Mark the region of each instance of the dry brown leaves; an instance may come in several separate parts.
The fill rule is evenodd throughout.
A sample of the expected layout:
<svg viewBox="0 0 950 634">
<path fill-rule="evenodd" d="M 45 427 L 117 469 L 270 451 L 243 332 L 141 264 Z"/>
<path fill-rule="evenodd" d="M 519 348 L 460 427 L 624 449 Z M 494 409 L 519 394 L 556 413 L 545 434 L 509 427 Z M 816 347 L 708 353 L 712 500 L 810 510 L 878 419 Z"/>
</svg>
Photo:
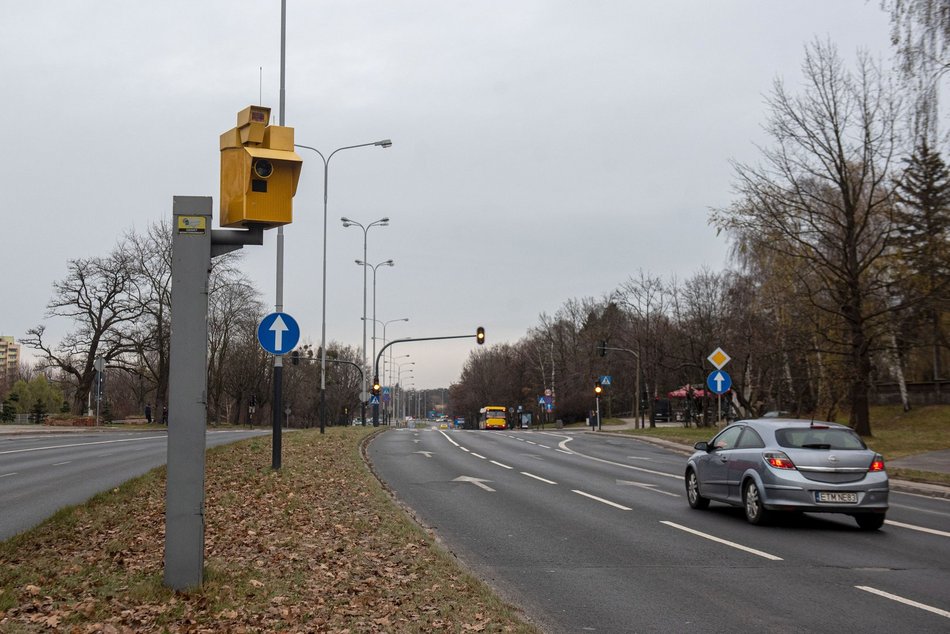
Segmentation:
<svg viewBox="0 0 950 634">
<path fill-rule="evenodd" d="M 206 574 L 203 588 L 190 593 L 173 593 L 162 586 L 164 534 L 164 472 L 159 472 L 104 495 L 63 518 L 0 546 L 0 631 L 94 633 L 165 632 L 187 634 L 210 632 L 534 632 L 482 586 L 464 573 L 421 532 L 407 527 L 406 517 L 392 506 L 359 457 L 359 443 L 371 430 L 330 428 L 325 436 L 310 431 L 286 434 L 281 472 L 270 470 L 270 439 L 258 439 L 209 452 L 206 470 Z"/>
</svg>

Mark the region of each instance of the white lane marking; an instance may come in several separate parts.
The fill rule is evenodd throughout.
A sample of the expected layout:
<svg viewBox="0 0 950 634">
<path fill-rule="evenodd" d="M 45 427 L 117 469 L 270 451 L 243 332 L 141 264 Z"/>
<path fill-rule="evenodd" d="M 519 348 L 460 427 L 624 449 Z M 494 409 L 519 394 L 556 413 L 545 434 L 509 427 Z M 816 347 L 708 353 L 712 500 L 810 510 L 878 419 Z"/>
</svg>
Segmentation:
<svg viewBox="0 0 950 634">
<path fill-rule="evenodd" d="M 562 449 L 557 449 L 558 452 L 564 453 L 570 455 L 574 453 L 571 451 L 566 450 Z"/>
<path fill-rule="evenodd" d="M 605 499 L 593 495 L 579 490 L 571 490 L 573 492 L 586 497 L 613 507 L 623 510 L 628 511 L 633 510 L 630 508 Z"/>
<path fill-rule="evenodd" d="M 889 508 L 899 508 L 908 509 L 916 512 L 944 517 L 950 517 L 950 513 L 943 511 L 932 510 L 910 505 L 899 504 L 889 501 Z M 942 498 L 932 498 L 935 499 L 944 499 Z M 950 501 L 949 499 L 943 501 Z"/>
<path fill-rule="evenodd" d="M 490 462 L 496 465 L 509 470 L 513 468 L 513 467 L 504 464 L 496 461 L 494 460 L 490 460 Z"/>
<path fill-rule="evenodd" d="M 457 447 L 460 447 L 460 445 L 446 434 L 446 433 L 440 431 L 439 433 L 440 433 L 452 444 Z"/>
<path fill-rule="evenodd" d="M 55 463 L 51 466 L 59 466 L 69 464 L 73 461 L 64 461 L 66 462 Z"/>
<path fill-rule="evenodd" d="M 470 450 L 468 448 L 459 446 L 459 448 L 464 451 L 470 453 Z"/>
<path fill-rule="evenodd" d="M 10 472 L 12 473 L 8 473 L 0 475 L 0 478 L 2 478 L 17 475 L 17 472 Z"/>
<path fill-rule="evenodd" d="M 472 456 L 485 460 L 486 458 L 485 456 L 472 452 L 470 452 Z"/>
<path fill-rule="evenodd" d="M 680 497 L 680 495 L 656 489 L 656 485 L 652 484 L 621 480 L 616 480 L 616 484 L 624 486 L 633 486 L 645 489 L 657 493 L 673 497 Z"/>
<path fill-rule="evenodd" d="M 950 537 L 950 532 L 927 528 L 890 520 L 885 520 L 885 524 L 926 533 L 946 537 Z"/>
<path fill-rule="evenodd" d="M 536 445 L 539 443 L 535 443 L 534 441 L 526 441 L 529 444 Z"/>
<path fill-rule="evenodd" d="M 591 460 L 624 468 L 643 472 L 670 478 L 680 479 L 684 476 L 680 475 L 657 471 L 620 463 L 598 458 L 577 452 L 572 450 L 574 454 Z M 571 438 L 567 438 L 558 445 L 567 452 L 565 444 L 573 439 Z"/>
<path fill-rule="evenodd" d="M 650 457 L 629 456 L 627 456 L 628 459 L 639 460 L 651 461 L 654 459 Z"/>
<path fill-rule="evenodd" d="M 552 449 L 551 447 L 538 443 L 537 446 L 541 448 Z"/>
<path fill-rule="evenodd" d="M 548 484 L 555 485 L 558 483 L 527 472 L 522 471 L 521 474 L 526 476 L 543 482 Z"/>
<path fill-rule="evenodd" d="M 159 439 L 167 439 L 167 435 L 164 434 L 160 436 L 143 437 L 124 439 L 92 442 L 84 443 L 76 443 L 43 447 L 35 447 L 35 448 L 0 451 L 0 455 L 58 449 L 63 448 L 79 447 L 97 445 L 139 441 Z"/>
<path fill-rule="evenodd" d="M 925 610 L 946 618 L 950 618 L 950 611 L 948 611 L 915 601 L 896 595 L 872 587 L 864 586 L 855 586 L 855 588 L 901 603 L 910 606 Z"/>
<path fill-rule="evenodd" d="M 660 523 L 704 538 L 722 544 L 774 561 L 784 561 L 780 557 L 727 540 L 705 533 L 668 521 L 661 521 Z"/>
<path fill-rule="evenodd" d="M 950 503 L 950 498 L 936 498 L 928 495 L 913 493 L 902 491 L 891 490 L 888 495 L 901 495 L 917 497 L 926 499 L 933 500 L 945 503 Z M 920 509 L 914 509 L 917 510 L 922 510 Z"/>
<path fill-rule="evenodd" d="M 427 451 L 416 451 L 415 453 L 419 454 L 423 454 L 427 459 L 432 457 L 433 452 Z"/>
<path fill-rule="evenodd" d="M 496 490 L 484 484 L 487 482 L 491 482 L 491 481 L 473 477 L 467 476 L 461 476 L 452 481 L 459 482 L 468 482 L 477 486 L 482 489 L 490 492 L 494 492 Z"/>
</svg>

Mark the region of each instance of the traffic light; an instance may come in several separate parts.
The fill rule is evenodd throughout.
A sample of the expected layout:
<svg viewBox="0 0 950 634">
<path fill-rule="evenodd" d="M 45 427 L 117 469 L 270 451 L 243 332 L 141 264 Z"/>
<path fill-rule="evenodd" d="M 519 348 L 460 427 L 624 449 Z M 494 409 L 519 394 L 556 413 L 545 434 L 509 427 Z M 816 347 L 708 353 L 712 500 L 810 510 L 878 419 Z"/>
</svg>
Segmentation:
<svg viewBox="0 0 950 634">
<path fill-rule="evenodd" d="M 378 377 L 374 377 L 374 379 L 372 387 L 372 394 L 378 396 L 380 393 L 381 388 Z"/>
<path fill-rule="evenodd" d="M 292 223 L 292 200 L 297 188 L 302 160 L 294 151 L 294 128 L 269 125 L 270 107 L 250 106 L 238 113 L 237 126 L 220 135 L 221 166 L 220 183 L 220 226 L 225 227 L 261 226 L 269 228 Z"/>
<path fill-rule="evenodd" d="M 595 380 L 594 385 L 594 390 L 595 396 L 599 397 L 602 393 L 603 392 L 603 388 L 599 380 Z"/>
<path fill-rule="evenodd" d="M 295 366 L 299 365 L 300 355 L 299 351 L 297 350 L 293 350 L 292 353 L 292 364 Z"/>
<path fill-rule="evenodd" d="M 607 341 L 602 339 L 597 345 L 597 349 L 599 356 L 604 357 L 606 356 Z"/>
<path fill-rule="evenodd" d="M 476 342 L 480 345 L 484 344 L 485 340 L 485 331 L 483 327 L 479 326 L 476 331 Z"/>
</svg>

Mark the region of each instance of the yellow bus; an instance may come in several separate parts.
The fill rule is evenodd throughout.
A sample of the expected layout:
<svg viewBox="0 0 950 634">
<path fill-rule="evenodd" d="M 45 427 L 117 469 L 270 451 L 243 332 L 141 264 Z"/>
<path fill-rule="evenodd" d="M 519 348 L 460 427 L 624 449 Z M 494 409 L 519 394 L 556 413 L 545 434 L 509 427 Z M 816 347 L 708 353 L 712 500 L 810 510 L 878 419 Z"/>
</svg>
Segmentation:
<svg viewBox="0 0 950 634">
<path fill-rule="evenodd" d="M 503 406 L 487 406 L 480 409 L 479 425 L 479 429 L 507 429 L 506 408 Z"/>
</svg>

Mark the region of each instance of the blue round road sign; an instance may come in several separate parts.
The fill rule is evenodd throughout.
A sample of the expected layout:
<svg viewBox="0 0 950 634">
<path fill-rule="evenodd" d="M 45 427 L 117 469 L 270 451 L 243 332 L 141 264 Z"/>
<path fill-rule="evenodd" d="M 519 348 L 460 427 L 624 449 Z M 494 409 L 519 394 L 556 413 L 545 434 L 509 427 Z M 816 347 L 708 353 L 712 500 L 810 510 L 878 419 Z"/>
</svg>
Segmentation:
<svg viewBox="0 0 950 634">
<path fill-rule="evenodd" d="M 715 370 L 707 378 L 707 385 L 714 394 L 721 395 L 730 389 L 732 383 L 730 375 L 726 372 L 722 370 Z"/>
<path fill-rule="evenodd" d="M 272 355 L 283 355 L 295 348 L 299 341 L 300 335 L 300 329 L 295 319 L 286 313 L 271 313 L 262 320 L 257 331 L 258 339 L 262 348 Z"/>
</svg>

